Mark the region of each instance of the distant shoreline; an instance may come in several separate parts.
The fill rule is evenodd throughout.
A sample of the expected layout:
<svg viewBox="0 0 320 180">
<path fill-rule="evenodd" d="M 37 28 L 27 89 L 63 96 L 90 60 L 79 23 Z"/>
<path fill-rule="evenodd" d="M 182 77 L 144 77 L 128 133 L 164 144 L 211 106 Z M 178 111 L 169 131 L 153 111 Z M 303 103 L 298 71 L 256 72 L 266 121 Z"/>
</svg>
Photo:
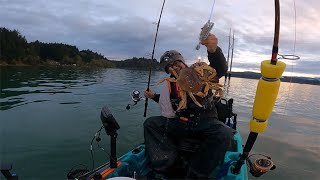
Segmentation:
<svg viewBox="0 0 320 180">
<path fill-rule="evenodd" d="M 313 78 L 303 77 L 291 76 L 293 77 L 288 76 L 284 76 L 280 79 L 282 83 L 283 82 L 289 82 L 302 84 L 319 85 L 320 85 L 320 78 Z M 243 72 L 232 72 L 231 74 L 231 78 L 233 77 L 249 79 L 257 79 L 257 80 L 261 78 L 261 74 L 255 72 L 245 71 Z M 83 68 L 97 68 L 95 67 L 91 67 L 90 65 L 86 66 L 86 65 L 79 66 L 75 65 L 55 64 L 38 64 L 36 66 L 47 67 L 62 67 Z M 113 68 L 123 69 L 136 70 L 143 70 L 148 71 L 148 66 L 139 67 L 127 66 L 118 66 L 115 63 L 115 67 L 110 67 Z M 0 67 L 36 67 L 34 66 L 36 65 L 30 65 L 21 63 L 17 64 L 4 64 L 4 63 L 0 61 Z M 162 71 L 162 68 L 160 67 L 156 64 L 153 65 L 156 65 L 152 67 L 153 72 L 154 71 Z M 122 61 L 122 65 L 127 63 L 124 61 Z M 111 61 L 112 63 L 115 61 Z"/>
<path fill-rule="evenodd" d="M 303 84 L 320 85 L 320 78 L 310 78 L 306 77 L 288 76 L 284 76 L 280 78 L 281 82 L 289 82 Z M 233 72 L 231 73 L 231 77 L 245 78 L 248 79 L 259 79 L 261 78 L 261 74 L 259 73 L 246 71 L 244 72 Z"/>
</svg>

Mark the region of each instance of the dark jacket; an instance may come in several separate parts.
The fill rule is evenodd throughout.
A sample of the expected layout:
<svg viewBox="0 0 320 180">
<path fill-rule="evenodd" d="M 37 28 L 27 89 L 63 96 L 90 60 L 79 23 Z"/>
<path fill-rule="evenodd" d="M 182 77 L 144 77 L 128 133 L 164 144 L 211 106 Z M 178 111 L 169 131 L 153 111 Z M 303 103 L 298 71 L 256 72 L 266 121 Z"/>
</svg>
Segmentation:
<svg viewBox="0 0 320 180">
<path fill-rule="evenodd" d="M 225 75 L 225 74 L 227 71 L 227 65 L 225 57 L 220 47 L 217 47 L 216 51 L 213 53 L 208 52 L 208 59 L 210 63 L 210 66 L 214 68 L 216 70 L 217 74 L 218 77 L 220 78 Z"/>
</svg>

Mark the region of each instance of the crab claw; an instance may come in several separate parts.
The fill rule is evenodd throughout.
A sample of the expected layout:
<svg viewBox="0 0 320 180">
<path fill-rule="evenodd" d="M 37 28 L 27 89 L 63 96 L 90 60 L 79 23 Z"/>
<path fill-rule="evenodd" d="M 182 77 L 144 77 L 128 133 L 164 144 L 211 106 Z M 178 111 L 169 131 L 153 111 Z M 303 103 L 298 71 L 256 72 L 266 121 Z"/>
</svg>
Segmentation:
<svg viewBox="0 0 320 180">
<path fill-rule="evenodd" d="M 196 99 L 192 93 L 190 92 L 188 92 L 188 93 L 190 97 L 197 106 L 202 107 L 203 107 Z"/>
<path fill-rule="evenodd" d="M 180 111 L 182 109 L 186 109 L 187 107 L 187 99 L 186 92 L 184 91 L 180 91 L 180 95 L 181 99 L 179 103 L 179 105 L 177 109 L 177 111 Z"/>
<path fill-rule="evenodd" d="M 202 77 L 204 74 L 203 69 L 200 67 L 195 67 L 194 70 Z"/>
<path fill-rule="evenodd" d="M 178 81 L 174 78 L 167 77 L 167 78 L 162 79 L 159 81 L 158 81 L 157 85 L 159 85 L 165 81 L 174 82 Z"/>
<path fill-rule="evenodd" d="M 169 72 L 171 72 L 177 79 L 179 75 L 178 76 L 177 72 L 171 67 L 168 68 Z"/>
<path fill-rule="evenodd" d="M 216 89 L 215 96 L 219 97 L 223 97 L 224 95 L 224 93 L 222 89 L 221 88 L 217 90 Z"/>
</svg>

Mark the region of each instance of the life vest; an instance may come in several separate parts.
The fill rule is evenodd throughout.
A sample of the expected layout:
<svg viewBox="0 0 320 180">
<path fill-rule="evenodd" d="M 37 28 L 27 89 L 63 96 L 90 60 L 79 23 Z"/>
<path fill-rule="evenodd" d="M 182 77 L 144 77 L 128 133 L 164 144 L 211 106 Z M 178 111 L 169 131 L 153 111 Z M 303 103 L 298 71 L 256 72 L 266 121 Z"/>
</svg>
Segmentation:
<svg viewBox="0 0 320 180">
<path fill-rule="evenodd" d="M 168 86 L 167 86 L 169 90 L 170 96 L 170 97 L 175 98 L 180 98 L 180 89 L 177 83 L 175 82 L 173 82 L 167 81 Z"/>
<path fill-rule="evenodd" d="M 170 100 L 173 108 L 175 110 L 177 110 L 178 106 L 179 103 L 181 99 L 180 94 L 180 89 L 177 83 L 175 82 L 173 82 L 167 81 L 167 87 L 169 91 L 170 96 Z"/>
</svg>

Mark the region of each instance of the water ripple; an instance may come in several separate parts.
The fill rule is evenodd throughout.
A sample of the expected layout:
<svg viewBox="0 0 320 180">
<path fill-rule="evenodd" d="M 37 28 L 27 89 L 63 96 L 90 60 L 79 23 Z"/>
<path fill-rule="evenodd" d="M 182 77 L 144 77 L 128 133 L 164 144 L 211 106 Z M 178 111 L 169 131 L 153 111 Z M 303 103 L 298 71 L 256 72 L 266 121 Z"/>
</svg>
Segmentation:
<svg viewBox="0 0 320 180">
<path fill-rule="evenodd" d="M 1 70 L 1 96 L 0 103 L 1 123 L 5 124 L 1 130 L 0 141 L 3 155 L 18 168 L 23 169 L 25 173 L 32 177 L 36 174 L 45 178 L 48 174 L 38 172 L 45 172 L 48 168 L 41 165 L 50 165 L 54 179 L 58 179 L 75 163 L 89 158 L 88 149 L 90 139 L 101 124 L 99 115 L 102 106 L 108 105 L 114 116 L 118 121 L 121 127 L 118 138 L 120 155 L 143 141 L 144 102 L 140 102 L 128 111 L 125 106 L 132 102 L 130 94 L 134 90 L 142 91 L 147 88 L 148 71 L 125 70 L 121 69 L 88 70 L 52 68 L 7 68 Z M 284 167 L 295 164 L 298 169 L 306 169 L 310 177 L 315 174 L 315 164 L 319 163 L 319 137 L 320 119 L 319 115 L 320 103 L 318 96 L 320 95 L 319 86 L 297 84 L 281 83 L 279 94 L 268 127 L 267 132 L 260 135 L 254 147 L 254 151 L 272 153 L 272 158 L 281 163 L 278 171 L 269 173 L 269 179 L 302 179 L 306 177 L 306 173 L 296 173 L 294 169 Z M 238 115 L 239 127 L 244 124 L 241 133 L 248 131 L 247 122 L 250 118 L 258 80 L 232 78 L 227 93 L 227 98 L 234 98 L 234 110 Z M 155 84 L 160 80 L 168 75 L 163 72 L 152 72 L 151 76 L 150 89 L 159 93 L 161 87 Z M 149 101 L 147 112 L 147 116 L 159 114 L 158 104 Z M 30 161 L 42 166 L 30 165 Z M 100 156 L 99 160 L 105 160 L 105 156 Z"/>
</svg>

